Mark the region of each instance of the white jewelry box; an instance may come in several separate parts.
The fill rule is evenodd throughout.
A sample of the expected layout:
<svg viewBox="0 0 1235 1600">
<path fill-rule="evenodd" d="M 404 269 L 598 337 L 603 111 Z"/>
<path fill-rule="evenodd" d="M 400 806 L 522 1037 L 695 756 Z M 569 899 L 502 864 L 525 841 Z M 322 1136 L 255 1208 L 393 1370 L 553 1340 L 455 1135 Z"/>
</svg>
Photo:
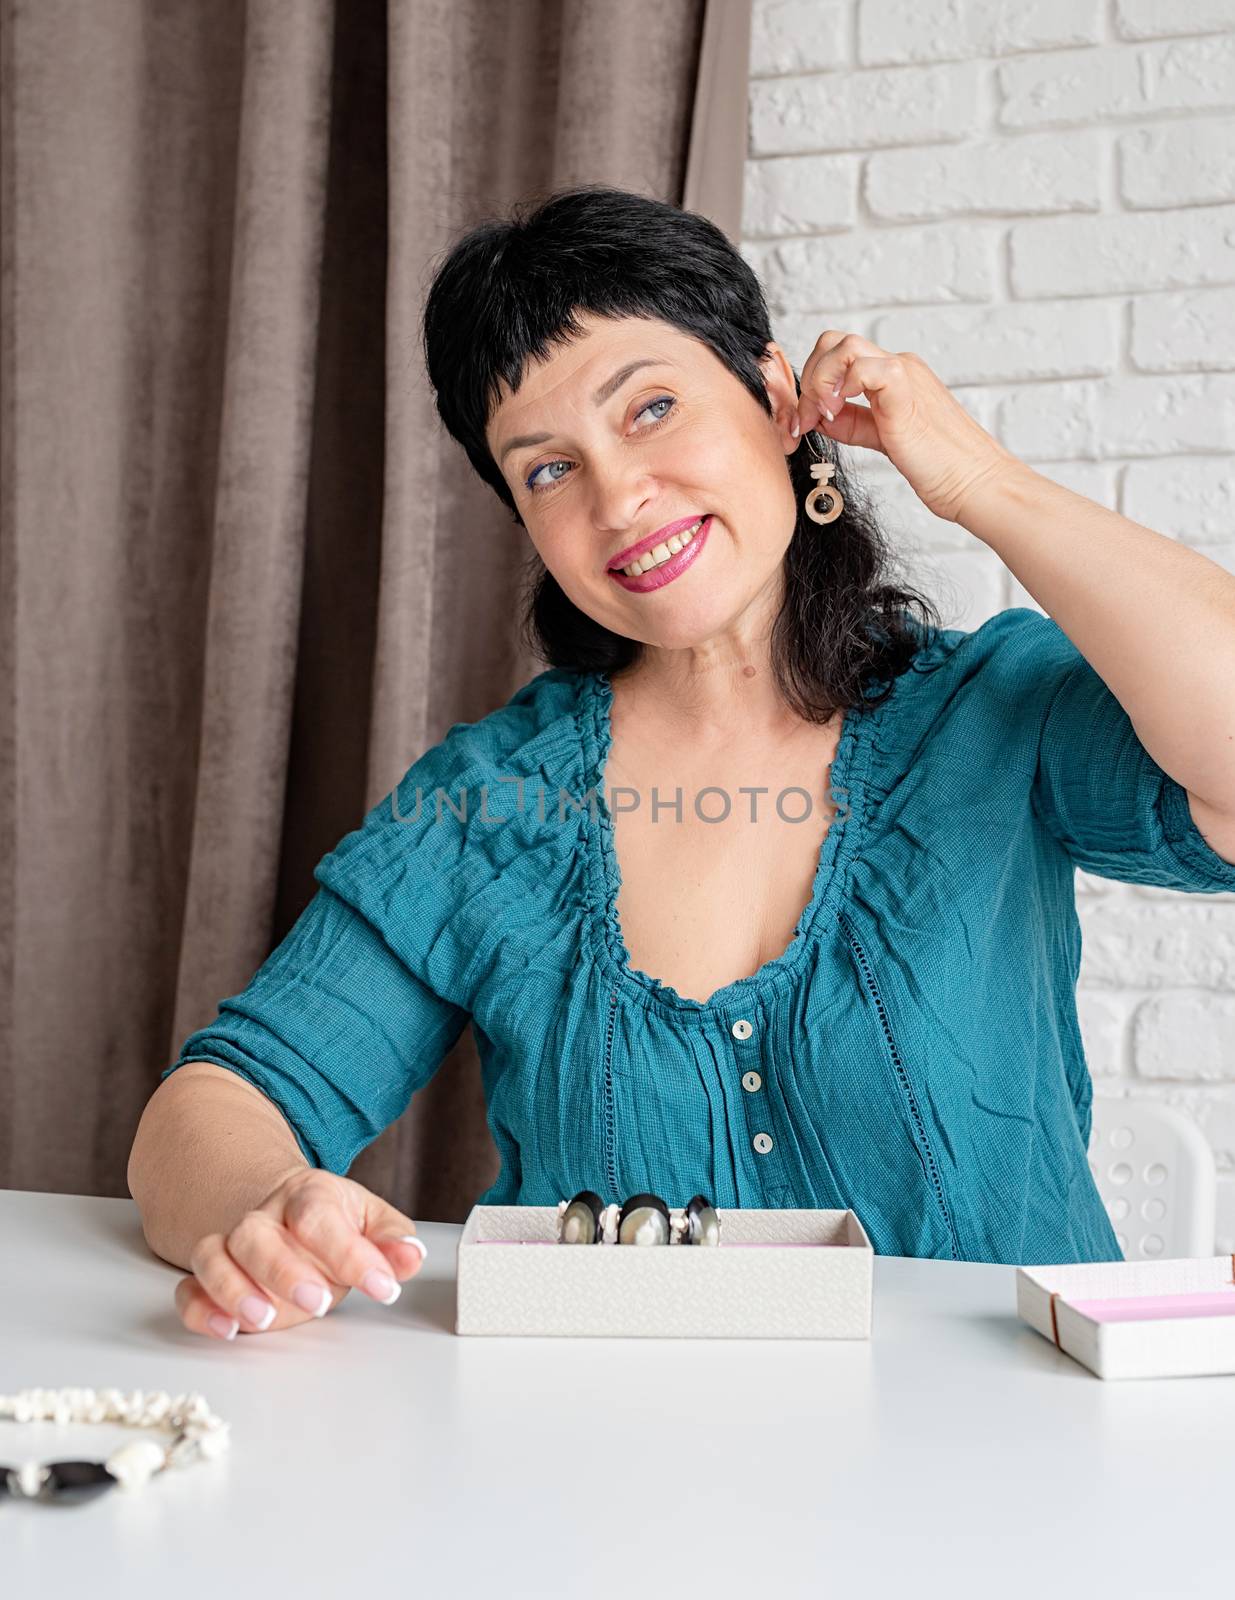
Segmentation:
<svg viewBox="0 0 1235 1600">
<path fill-rule="evenodd" d="M 1213 1301 L 1228 1294 L 1235 1307 L 1235 1256 L 1018 1267 L 1016 1281 L 1018 1316 L 1103 1380 L 1235 1373 L 1235 1314 L 1185 1314 L 1182 1300 L 1179 1315 L 1163 1315 L 1170 1303 L 1154 1308 L 1147 1317 L 1144 1307 L 1125 1306 L 1124 1311 L 1137 1313 L 1128 1321 L 1110 1303 L 1138 1301 L 1144 1297 L 1191 1296 Z M 1091 1302 L 1089 1312 L 1069 1302 Z M 1106 1308 L 1093 1307 L 1092 1302 L 1107 1302 Z"/>
<path fill-rule="evenodd" d="M 558 1209 L 553 1206 L 474 1206 L 468 1216 L 458 1244 L 456 1333 L 466 1335 L 869 1339 L 872 1319 L 873 1247 L 853 1210 L 718 1209 L 722 1242 L 716 1246 L 563 1245 L 557 1241 Z"/>
</svg>

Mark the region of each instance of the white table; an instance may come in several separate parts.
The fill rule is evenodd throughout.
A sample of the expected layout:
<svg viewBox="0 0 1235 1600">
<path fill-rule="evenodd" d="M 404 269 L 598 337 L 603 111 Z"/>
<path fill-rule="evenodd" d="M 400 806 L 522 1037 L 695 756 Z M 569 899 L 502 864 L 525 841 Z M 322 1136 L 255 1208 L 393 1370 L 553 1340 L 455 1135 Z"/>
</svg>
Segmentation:
<svg viewBox="0 0 1235 1600">
<path fill-rule="evenodd" d="M 428 1262 L 391 1309 L 354 1292 L 321 1322 L 223 1344 L 184 1331 L 171 1297 L 180 1273 L 148 1252 L 132 1201 L 0 1191 L 0 1388 L 87 1386 L 201 1391 L 233 1428 L 229 1454 L 74 1507 L 0 1501 L 0 1590 L 17 1597 L 173 1595 L 179 1600 L 393 1592 L 432 1596 L 538 1597 L 882 1596 L 1176 1597 L 1232 1581 L 1231 1507 L 1235 1476 L 1235 1378 L 1102 1383 L 1015 1319 L 1013 1268 L 877 1257 L 871 1342 L 497 1339 L 453 1334 L 456 1225 L 422 1223 Z M 101 1458 L 130 1434 L 117 1427 L 0 1422 L 0 1461 Z"/>
</svg>

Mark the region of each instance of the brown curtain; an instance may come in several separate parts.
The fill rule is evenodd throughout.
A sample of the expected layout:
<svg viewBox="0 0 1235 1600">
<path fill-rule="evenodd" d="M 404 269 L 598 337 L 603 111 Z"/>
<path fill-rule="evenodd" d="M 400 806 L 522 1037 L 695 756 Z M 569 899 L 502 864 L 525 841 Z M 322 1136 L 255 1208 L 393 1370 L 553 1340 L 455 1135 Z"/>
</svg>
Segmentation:
<svg viewBox="0 0 1235 1600">
<path fill-rule="evenodd" d="M 142 1108 L 185 1038 L 248 980 L 314 893 L 313 866 L 454 722 L 483 717 L 543 665 L 521 653 L 512 621 L 526 539 L 437 424 L 419 347 L 419 315 L 436 260 L 466 226 L 519 200 L 580 180 L 614 183 L 698 209 L 739 237 L 751 0 L 38 0 L 0 0 L 0 1187 L 125 1196 L 127 1157 Z M 356 1162 L 351 1175 L 420 1218 L 458 1220 L 496 1174 L 473 1038 L 467 1029 L 435 1080 Z"/>
</svg>

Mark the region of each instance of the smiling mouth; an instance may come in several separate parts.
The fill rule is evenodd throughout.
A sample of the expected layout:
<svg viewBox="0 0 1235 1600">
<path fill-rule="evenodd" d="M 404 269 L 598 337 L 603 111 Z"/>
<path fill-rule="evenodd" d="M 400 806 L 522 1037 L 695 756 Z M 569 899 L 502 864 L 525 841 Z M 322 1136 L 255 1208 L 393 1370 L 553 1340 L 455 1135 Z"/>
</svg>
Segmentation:
<svg viewBox="0 0 1235 1600">
<path fill-rule="evenodd" d="M 610 569 L 609 578 L 629 594 L 649 595 L 661 592 L 676 581 L 694 564 L 701 559 L 706 549 L 713 520 L 712 514 L 703 516 L 695 530 L 684 530 L 689 536 L 674 535 L 672 541 L 665 541 L 665 549 L 674 543 L 679 547 L 675 550 L 670 548 L 668 556 L 657 559 L 656 550 L 647 552 L 642 560 L 651 559 L 651 564 L 644 568 L 642 561 L 630 564 L 639 569 L 636 576 L 631 577 L 625 569 Z"/>
<path fill-rule="evenodd" d="M 614 574 L 620 574 L 632 578 L 637 577 L 667 562 L 691 543 L 706 520 L 706 516 L 700 518 L 686 530 L 653 547 L 637 560 L 622 567 L 612 567 L 607 570 Z"/>
</svg>

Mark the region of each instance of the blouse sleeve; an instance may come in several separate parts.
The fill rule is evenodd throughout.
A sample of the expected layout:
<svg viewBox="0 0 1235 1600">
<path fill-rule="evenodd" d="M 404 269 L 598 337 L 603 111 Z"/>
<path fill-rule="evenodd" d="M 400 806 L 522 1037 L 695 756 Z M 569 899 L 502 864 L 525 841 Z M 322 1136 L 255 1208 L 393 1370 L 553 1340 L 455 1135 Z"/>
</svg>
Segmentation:
<svg viewBox="0 0 1235 1600">
<path fill-rule="evenodd" d="M 1186 790 L 1159 766 L 1141 743 L 1126 712 L 1100 676 L 1053 621 L 1044 618 L 1047 649 L 1045 684 L 1047 698 L 1032 792 L 1033 810 L 1077 866 L 1097 876 L 1197 893 L 1235 890 L 1235 867 L 1212 850 L 1191 816 Z"/>
<path fill-rule="evenodd" d="M 190 1060 L 207 1059 L 247 1079 L 283 1111 L 308 1162 L 344 1175 L 358 1154 L 405 1111 L 415 1091 L 428 1083 L 467 1025 L 470 1012 L 447 996 L 453 969 L 442 952 L 450 942 L 434 936 L 451 922 L 453 888 L 446 874 L 435 870 L 433 829 L 400 827 L 389 795 L 314 870 L 319 889 L 286 936 L 239 994 L 220 1000 L 216 1019 L 186 1038 L 176 1062 L 161 1074 L 162 1079 Z M 413 767 L 402 783 L 422 782 L 440 766 L 438 746 Z M 398 815 L 406 809 L 407 796 L 400 785 Z"/>
</svg>

